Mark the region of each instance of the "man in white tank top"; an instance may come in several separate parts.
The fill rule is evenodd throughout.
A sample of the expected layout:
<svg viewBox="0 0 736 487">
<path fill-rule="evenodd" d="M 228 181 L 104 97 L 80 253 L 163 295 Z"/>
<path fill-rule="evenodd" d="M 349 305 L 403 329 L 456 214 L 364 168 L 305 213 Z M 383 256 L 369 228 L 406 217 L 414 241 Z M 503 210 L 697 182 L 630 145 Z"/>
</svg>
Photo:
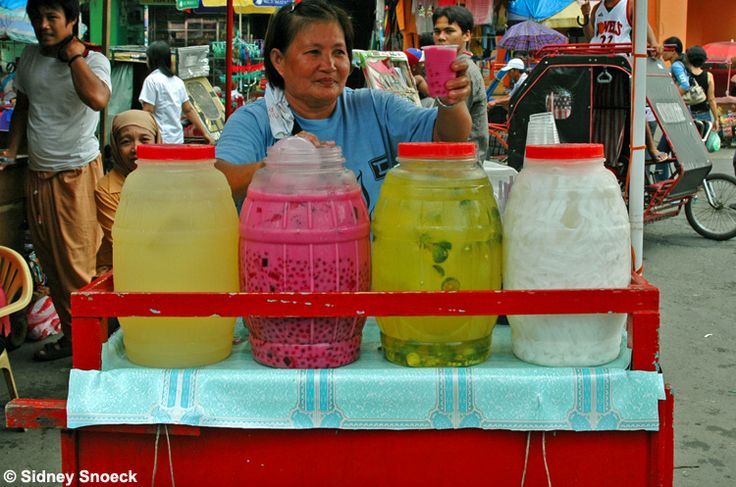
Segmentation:
<svg viewBox="0 0 736 487">
<path fill-rule="evenodd" d="M 581 11 L 584 16 L 590 16 L 590 21 L 585 25 L 584 30 L 586 37 L 594 44 L 632 43 L 632 3 L 628 0 L 603 0 L 591 9 L 590 2 L 587 1 L 581 5 Z M 653 31 L 648 24 L 647 31 L 647 42 L 649 46 L 655 48 L 659 56 L 663 47 L 658 44 Z"/>
</svg>

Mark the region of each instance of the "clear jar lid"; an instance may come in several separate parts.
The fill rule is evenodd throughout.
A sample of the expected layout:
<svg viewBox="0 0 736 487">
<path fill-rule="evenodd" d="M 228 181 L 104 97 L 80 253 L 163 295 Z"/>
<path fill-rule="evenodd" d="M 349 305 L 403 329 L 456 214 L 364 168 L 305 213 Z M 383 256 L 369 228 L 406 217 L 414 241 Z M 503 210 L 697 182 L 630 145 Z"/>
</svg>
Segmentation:
<svg viewBox="0 0 736 487">
<path fill-rule="evenodd" d="M 296 165 L 300 168 L 305 169 L 310 168 L 314 169 L 321 168 L 339 167 L 345 162 L 340 147 L 333 145 L 324 145 L 317 147 L 310 141 L 302 137 L 293 136 L 282 139 L 272 146 L 268 148 L 267 155 L 265 162 L 267 166 L 273 164 L 286 168 Z"/>
</svg>

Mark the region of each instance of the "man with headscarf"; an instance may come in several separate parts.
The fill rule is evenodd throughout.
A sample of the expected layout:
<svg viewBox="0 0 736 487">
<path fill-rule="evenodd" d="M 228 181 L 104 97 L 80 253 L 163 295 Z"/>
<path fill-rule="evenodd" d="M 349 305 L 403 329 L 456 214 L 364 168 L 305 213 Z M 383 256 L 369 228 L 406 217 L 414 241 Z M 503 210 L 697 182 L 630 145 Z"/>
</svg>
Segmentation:
<svg viewBox="0 0 736 487">
<path fill-rule="evenodd" d="M 112 268 L 112 228 L 123 185 L 128 174 L 137 168 L 137 147 L 141 144 L 162 143 L 160 130 L 152 114 L 142 110 L 129 110 L 116 115 L 112 122 L 110 146 L 114 162 L 113 168 L 99 181 L 95 190 L 95 196 L 97 211 L 97 219 L 103 231 L 103 239 L 97 254 L 97 275 L 101 275 Z"/>
</svg>

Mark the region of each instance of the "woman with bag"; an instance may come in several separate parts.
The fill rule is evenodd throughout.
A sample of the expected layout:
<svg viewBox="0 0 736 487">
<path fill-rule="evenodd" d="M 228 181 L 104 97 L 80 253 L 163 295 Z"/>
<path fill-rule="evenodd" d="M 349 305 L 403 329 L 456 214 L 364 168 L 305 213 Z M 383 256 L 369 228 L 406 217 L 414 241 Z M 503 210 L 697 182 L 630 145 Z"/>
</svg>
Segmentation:
<svg viewBox="0 0 736 487">
<path fill-rule="evenodd" d="M 720 128 L 719 123 L 719 119 L 715 97 L 714 81 L 712 74 L 702 68 L 707 59 L 707 55 L 704 49 L 700 46 L 695 45 L 687 49 L 686 54 L 686 61 L 690 77 L 691 91 L 696 85 L 702 88 L 706 95 L 705 101 L 695 103 L 688 106 L 694 119 L 713 122 L 713 126 L 712 130 L 717 133 Z"/>
</svg>

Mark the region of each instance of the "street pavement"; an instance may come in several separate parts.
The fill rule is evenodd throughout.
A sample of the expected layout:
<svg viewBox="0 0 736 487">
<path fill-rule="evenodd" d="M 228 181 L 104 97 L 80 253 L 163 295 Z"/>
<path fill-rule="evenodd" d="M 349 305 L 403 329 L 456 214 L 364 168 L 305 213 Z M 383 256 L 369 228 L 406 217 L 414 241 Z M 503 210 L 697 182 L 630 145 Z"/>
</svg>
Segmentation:
<svg viewBox="0 0 736 487">
<path fill-rule="evenodd" d="M 644 251 L 644 275 L 661 290 L 661 364 L 666 382 L 670 384 L 675 396 L 675 487 L 726 487 L 736 485 L 736 322 L 733 308 L 736 304 L 736 238 L 726 242 L 710 241 L 696 234 L 689 226 L 684 215 L 645 226 Z M 8 469 L 60 472 L 59 432 L 55 430 L 32 430 L 21 432 L 0 429 L 0 475 Z M 20 395 L 32 398 L 66 398 L 71 359 L 45 363 L 32 362 L 31 355 L 41 345 L 33 343 L 27 343 L 10 355 Z M 714 158 L 714 172 L 734 173 L 731 163 L 734 149 L 722 149 Z M 0 406 L 8 401 L 7 390 L 0 384 Z M 0 480 L 0 485 L 24 485 L 19 483 L 7 484 Z"/>
<path fill-rule="evenodd" d="M 661 311 L 660 350 L 661 364 L 665 379 L 672 387 L 675 398 L 675 487 L 736 486 L 736 357 L 736 238 L 723 242 L 708 240 L 695 233 L 687 222 L 683 214 L 675 218 L 645 226 L 644 251 L 644 276 L 660 289 Z M 723 149 L 716 154 L 713 171 L 734 175 L 732 161 L 734 149 Z"/>
</svg>

